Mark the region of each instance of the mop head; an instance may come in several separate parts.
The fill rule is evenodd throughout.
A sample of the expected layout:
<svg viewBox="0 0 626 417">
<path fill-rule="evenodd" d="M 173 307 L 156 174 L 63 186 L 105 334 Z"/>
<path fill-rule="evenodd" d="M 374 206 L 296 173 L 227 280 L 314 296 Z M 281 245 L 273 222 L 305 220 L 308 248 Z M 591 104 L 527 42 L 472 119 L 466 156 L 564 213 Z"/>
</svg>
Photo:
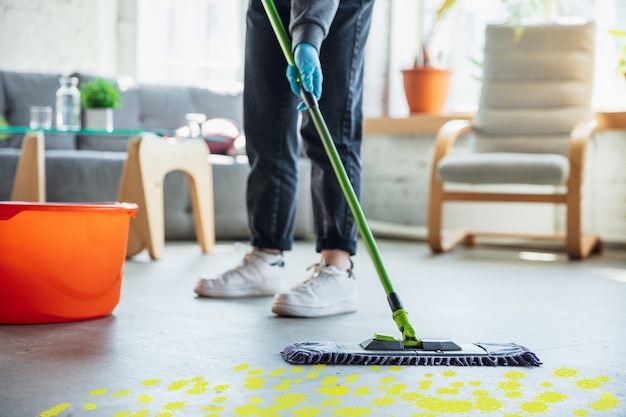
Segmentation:
<svg viewBox="0 0 626 417">
<path fill-rule="evenodd" d="M 477 343 L 466 345 L 459 345 L 453 350 L 441 350 L 436 348 L 432 350 L 405 348 L 398 346 L 393 349 L 372 350 L 370 346 L 373 339 L 369 339 L 359 344 L 345 344 L 327 341 L 305 342 L 298 342 L 288 345 L 281 353 L 284 360 L 292 364 L 303 365 L 326 364 L 349 365 L 412 365 L 435 366 L 540 366 L 542 363 L 537 356 L 525 347 L 512 343 Z"/>
</svg>

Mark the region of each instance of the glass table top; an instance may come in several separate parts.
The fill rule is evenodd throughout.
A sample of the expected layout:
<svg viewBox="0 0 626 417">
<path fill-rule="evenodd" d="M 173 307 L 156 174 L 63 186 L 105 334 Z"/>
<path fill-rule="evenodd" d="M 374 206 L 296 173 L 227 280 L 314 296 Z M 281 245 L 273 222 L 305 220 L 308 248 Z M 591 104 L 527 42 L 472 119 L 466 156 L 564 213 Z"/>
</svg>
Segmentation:
<svg viewBox="0 0 626 417">
<path fill-rule="evenodd" d="M 103 129 L 89 129 L 83 128 L 76 130 L 60 130 L 55 128 L 43 129 L 44 128 L 33 129 L 28 126 L 5 126 L 0 128 L 0 134 L 18 134 L 32 132 L 42 132 L 45 134 L 66 134 L 89 135 L 118 136 L 129 136 L 140 135 L 144 133 L 151 133 L 163 137 L 173 137 L 193 139 L 203 139 L 212 142 L 227 142 L 227 138 L 214 135 L 208 136 L 190 137 L 178 135 L 175 130 L 159 129 L 114 129 L 110 131 Z"/>
</svg>

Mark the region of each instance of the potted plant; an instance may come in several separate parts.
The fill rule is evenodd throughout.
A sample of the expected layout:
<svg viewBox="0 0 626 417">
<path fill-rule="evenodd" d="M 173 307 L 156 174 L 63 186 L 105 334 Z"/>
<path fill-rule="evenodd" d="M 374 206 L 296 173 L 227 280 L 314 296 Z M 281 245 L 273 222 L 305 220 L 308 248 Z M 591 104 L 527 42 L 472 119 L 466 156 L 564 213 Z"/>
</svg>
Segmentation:
<svg viewBox="0 0 626 417">
<path fill-rule="evenodd" d="M 424 35 L 414 61 L 412 68 L 402 70 L 405 93 L 409 107 L 411 113 L 439 113 L 443 107 L 448 93 L 452 72 L 447 69 L 437 67 L 433 61 L 432 57 L 431 44 L 449 11 L 456 5 L 457 0 L 442 0 L 433 17 L 429 30 Z"/>
<path fill-rule="evenodd" d="M 445 104 L 452 76 L 452 72 L 439 62 L 434 56 L 434 42 L 445 23 L 445 19 L 452 9 L 462 3 L 458 0 L 440 0 L 427 32 L 423 36 L 419 49 L 416 54 L 412 68 L 402 70 L 406 97 L 411 113 L 440 113 Z M 558 16 L 566 2 L 562 0 L 501 0 L 497 2 L 502 6 L 503 18 L 502 23 L 516 25 L 521 37 L 525 23 L 526 24 L 552 20 Z"/>
<path fill-rule="evenodd" d="M 113 109 L 117 109 L 121 107 L 121 94 L 113 82 L 100 78 L 83 83 L 79 88 L 81 95 L 81 105 L 85 111 L 85 126 L 90 129 L 103 129 L 109 131 L 113 131 Z"/>
</svg>

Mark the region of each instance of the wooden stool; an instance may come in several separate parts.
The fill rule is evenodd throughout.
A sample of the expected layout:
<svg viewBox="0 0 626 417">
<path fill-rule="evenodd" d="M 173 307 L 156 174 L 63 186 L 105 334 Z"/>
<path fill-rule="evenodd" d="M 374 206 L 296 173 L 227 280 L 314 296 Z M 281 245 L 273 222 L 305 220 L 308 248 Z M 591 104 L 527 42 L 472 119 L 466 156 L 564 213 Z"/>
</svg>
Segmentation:
<svg viewBox="0 0 626 417">
<path fill-rule="evenodd" d="M 145 133 L 140 136 L 131 136 L 127 149 L 128 157 L 123 169 L 117 198 L 121 202 L 130 202 L 138 204 L 139 209 L 135 218 L 131 220 L 129 234 L 127 256 L 137 255 L 146 247 L 152 260 L 162 258 L 165 241 L 164 226 L 164 206 L 163 183 L 166 174 L 173 171 L 182 171 L 188 177 L 197 239 L 203 253 L 208 253 L 215 244 L 214 211 L 212 169 L 208 159 L 209 151 L 205 141 L 193 139 L 165 139 L 149 133 Z"/>
</svg>

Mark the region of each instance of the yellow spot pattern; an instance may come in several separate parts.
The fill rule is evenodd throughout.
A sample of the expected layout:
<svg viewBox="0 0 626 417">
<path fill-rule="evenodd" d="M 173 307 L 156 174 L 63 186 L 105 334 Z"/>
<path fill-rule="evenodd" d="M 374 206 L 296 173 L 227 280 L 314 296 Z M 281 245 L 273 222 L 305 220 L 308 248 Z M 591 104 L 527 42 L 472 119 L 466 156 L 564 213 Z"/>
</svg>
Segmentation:
<svg viewBox="0 0 626 417">
<path fill-rule="evenodd" d="M 243 363 L 232 369 L 241 374 L 231 382 L 212 381 L 204 376 L 165 381 L 155 378 L 142 380 L 137 387 L 101 387 L 86 391 L 83 398 L 76 400 L 76 408 L 69 402 L 61 402 L 38 414 L 37 417 L 54 417 L 73 414 L 90 416 L 105 415 L 116 417 L 174 417 L 188 415 L 201 415 L 205 417 L 275 417 L 285 415 L 300 417 L 332 416 L 347 417 L 372 416 L 443 417 L 467 417 L 474 412 L 487 417 L 540 417 L 547 415 L 578 417 L 612 416 L 617 414 L 621 406 L 619 398 L 610 392 L 611 379 L 605 376 L 590 377 L 573 368 L 564 367 L 551 370 L 552 378 L 538 380 L 532 371 L 525 372 L 521 370 L 493 371 L 487 380 L 481 381 L 471 371 L 445 369 L 425 373 L 417 367 L 371 367 L 370 371 L 382 373 L 375 376 L 364 373 L 342 373 L 346 368 L 334 368 L 323 365 L 307 367 L 283 367 L 269 372 Z M 124 403 L 122 410 L 110 410 L 112 404 L 119 404 Z"/>
</svg>

